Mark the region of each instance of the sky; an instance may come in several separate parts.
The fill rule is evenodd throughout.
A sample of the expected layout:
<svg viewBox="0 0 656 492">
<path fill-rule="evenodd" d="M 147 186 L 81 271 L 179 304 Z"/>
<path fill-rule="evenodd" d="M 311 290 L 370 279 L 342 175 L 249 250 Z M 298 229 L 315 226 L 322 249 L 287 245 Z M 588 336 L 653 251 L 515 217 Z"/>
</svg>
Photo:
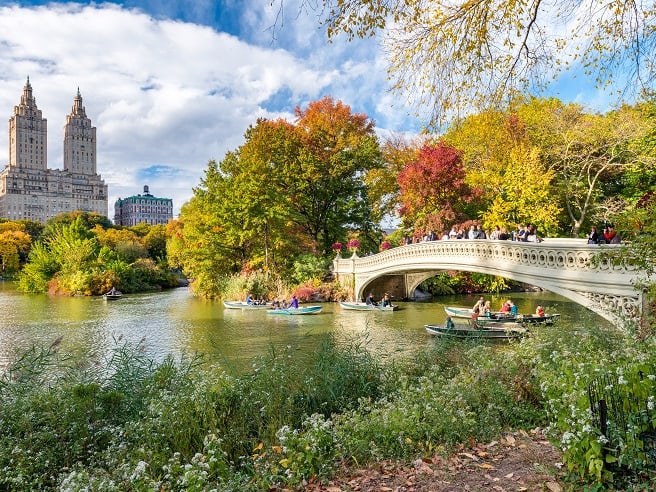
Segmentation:
<svg viewBox="0 0 656 492">
<path fill-rule="evenodd" d="M 243 142 L 244 132 L 260 118 L 293 118 L 293 110 L 328 95 L 349 105 L 353 112 L 364 113 L 375 121 L 378 133 L 418 134 L 423 123 L 412 115 L 417 111 L 403 106 L 403 99 L 389 92 L 384 54 L 376 38 L 348 43 L 344 37 L 328 44 L 316 12 L 299 9 L 300 0 L 284 0 L 282 13 L 280 3 L 263 0 L 133 0 L 122 2 L 53 2 L 0 0 L 0 115 L 8 122 L 29 78 L 38 107 L 48 121 L 48 168 L 63 168 L 63 127 L 79 88 L 88 117 L 97 129 L 97 170 L 108 186 L 110 219 L 117 199 L 142 193 L 145 184 L 154 196 L 173 199 L 175 216 L 184 202 L 189 201 L 211 158 L 221 162 L 227 151 L 236 150 Z M 563 100 L 588 103 L 592 107 L 604 103 L 574 80 L 565 80 L 555 87 Z M 0 166 L 8 163 L 8 139 L 0 139 Z"/>
</svg>

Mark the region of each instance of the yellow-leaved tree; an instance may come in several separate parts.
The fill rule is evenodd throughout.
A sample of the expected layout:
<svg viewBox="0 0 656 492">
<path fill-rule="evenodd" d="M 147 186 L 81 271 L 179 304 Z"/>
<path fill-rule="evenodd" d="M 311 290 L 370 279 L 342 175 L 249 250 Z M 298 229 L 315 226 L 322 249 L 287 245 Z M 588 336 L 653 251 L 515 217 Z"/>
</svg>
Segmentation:
<svg viewBox="0 0 656 492">
<path fill-rule="evenodd" d="M 416 103 L 418 110 L 427 109 L 430 124 L 443 123 L 458 115 L 469 114 L 471 110 L 491 107 L 520 93 L 541 91 L 555 77 L 568 69 L 581 77 L 591 77 L 600 88 L 613 85 L 622 96 L 629 91 L 653 91 L 656 81 L 656 7 L 654 1 L 635 2 L 624 0 L 594 1 L 590 2 L 559 0 L 548 2 L 541 0 L 508 1 L 504 0 L 433 0 L 321 0 L 317 2 L 303 0 L 300 7 L 318 9 L 329 39 L 333 40 L 341 33 L 350 39 L 382 35 L 389 58 L 389 73 L 394 89 Z M 282 10 L 284 0 L 271 2 Z"/>
</svg>

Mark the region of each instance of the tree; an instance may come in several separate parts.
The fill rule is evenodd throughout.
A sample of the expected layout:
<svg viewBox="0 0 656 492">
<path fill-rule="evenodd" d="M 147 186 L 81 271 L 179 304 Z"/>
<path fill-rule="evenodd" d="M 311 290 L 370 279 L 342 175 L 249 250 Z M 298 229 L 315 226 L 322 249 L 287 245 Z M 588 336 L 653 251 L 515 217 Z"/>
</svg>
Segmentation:
<svg viewBox="0 0 656 492">
<path fill-rule="evenodd" d="M 310 104 L 305 110 L 296 107 L 296 122 L 260 120 L 246 131 L 244 144 L 235 151 L 228 152 L 220 164 L 212 161 L 191 200 L 182 207 L 180 220 L 169 243 L 168 249 L 172 264 L 182 265 L 188 276 L 196 278 L 194 289 L 202 295 L 212 297 L 220 294 L 221 285 L 217 280 L 218 276 L 258 270 L 279 274 L 292 269 L 294 256 L 304 253 L 328 253 L 334 241 L 344 237 L 347 230 L 356 228 L 366 235 L 374 226 L 366 188 L 361 178 L 364 173 L 380 165 L 380 153 L 372 122 L 364 115 L 351 113 L 350 107 L 328 97 Z"/>
<path fill-rule="evenodd" d="M 490 229 L 496 226 L 505 227 L 510 230 L 520 224 L 535 224 L 542 234 L 555 234 L 559 232 L 561 209 L 555 184 L 555 170 L 550 168 L 544 159 L 542 149 L 531 142 L 529 125 L 518 116 L 517 110 L 511 107 L 505 111 L 489 110 L 469 116 L 453 125 L 445 135 L 445 140 L 463 150 L 463 159 L 466 172 L 466 183 L 481 188 L 482 216 L 484 226 Z"/>
<path fill-rule="evenodd" d="M 441 140 L 435 145 L 425 145 L 420 149 L 416 160 L 408 164 L 398 176 L 402 206 L 400 212 L 405 226 L 424 232 L 431 230 L 442 231 L 452 224 L 465 220 L 475 214 L 475 206 L 481 191 L 465 183 L 465 171 L 462 160 L 462 153 Z"/>
<path fill-rule="evenodd" d="M 417 141 L 409 141 L 401 135 L 391 135 L 383 144 L 381 149 L 382 155 L 382 165 L 368 171 L 363 178 L 368 190 L 368 194 L 372 207 L 375 212 L 375 219 L 378 223 L 387 216 L 395 216 L 400 205 L 399 198 L 400 192 L 397 177 L 408 163 L 416 160 L 421 143 Z"/>
<path fill-rule="evenodd" d="M 344 236 L 347 228 L 360 230 L 365 237 L 374 229 L 373 214 L 361 175 L 381 165 L 381 156 L 377 137 L 374 132 L 374 123 L 364 114 L 352 113 L 350 107 L 329 97 L 325 97 L 319 101 L 311 102 L 306 109 L 296 108 L 296 129 L 301 145 L 300 151 L 296 158 L 287 160 L 284 165 L 283 184 L 288 191 L 289 205 L 292 211 L 292 220 L 297 224 L 312 238 L 323 253 L 329 252 L 333 243 Z"/>
<path fill-rule="evenodd" d="M 5 222 L 0 225 L 0 266 L 1 268 L 0 275 L 5 275 L 8 273 L 12 273 L 18 270 L 21 256 L 27 254 L 30 249 L 32 242 L 31 236 L 24 231 L 24 225 L 16 222 Z"/>
<path fill-rule="evenodd" d="M 390 59 L 389 71 L 395 91 L 404 92 L 420 106 L 429 107 L 431 123 L 445 122 L 451 115 L 467 113 L 473 108 L 490 107 L 519 92 L 544 88 L 550 80 L 566 69 L 580 67 L 602 87 L 616 81 L 621 92 L 653 89 L 656 78 L 656 42 L 656 9 L 653 1 L 639 3 L 622 0 L 591 4 L 561 0 L 549 3 L 539 0 L 512 2 L 501 0 L 458 1 L 453 2 L 408 0 L 323 0 L 318 3 L 329 40 L 344 32 L 348 39 L 370 37 L 382 31 Z M 301 5 L 313 8 L 315 4 L 304 0 Z"/>
<path fill-rule="evenodd" d="M 147 232 L 144 237 L 143 235 L 142 242 L 147 249 L 149 255 L 154 261 L 166 260 L 166 245 L 167 239 L 166 226 L 162 224 L 150 225 Z"/>
<path fill-rule="evenodd" d="M 518 224 L 535 224 L 541 236 L 558 234 L 558 218 L 561 211 L 558 201 L 554 199 L 555 188 L 551 185 L 556 173 L 553 169 L 548 170 L 539 157 L 539 149 L 522 146 L 518 146 L 510 149 L 509 154 L 508 164 L 504 171 L 499 193 L 494 198 L 492 203 L 482 215 L 484 225 L 489 228 L 496 226 L 513 227 Z"/>
<path fill-rule="evenodd" d="M 632 108 L 626 107 L 603 115 L 586 113 L 581 106 L 574 104 L 564 104 L 554 99 L 546 100 L 533 99 L 517 108 L 518 117 L 525 122 L 530 140 L 541 149 L 542 158 L 546 165 L 555 171 L 563 207 L 566 211 L 570 226 L 570 233 L 575 237 L 598 207 L 602 200 L 623 194 L 625 171 L 636 162 L 636 154 L 630 145 L 633 140 L 645 134 L 648 127 Z"/>
</svg>

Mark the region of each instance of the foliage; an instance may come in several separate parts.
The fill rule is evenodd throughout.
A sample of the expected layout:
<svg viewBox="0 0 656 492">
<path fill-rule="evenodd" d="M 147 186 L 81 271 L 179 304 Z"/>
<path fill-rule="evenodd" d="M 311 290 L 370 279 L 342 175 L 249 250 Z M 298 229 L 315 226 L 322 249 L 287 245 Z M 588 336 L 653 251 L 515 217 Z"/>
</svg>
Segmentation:
<svg viewBox="0 0 656 492">
<path fill-rule="evenodd" d="M 0 225 L 0 259 L 1 271 L 0 275 L 6 275 L 16 272 L 19 268 L 21 259 L 25 259 L 31 247 L 32 239 L 30 235 L 25 232 L 25 225 L 17 222 L 2 222 Z"/>
<path fill-rule="evenodd" d="M 380 153 L 372 122 L 365 115 L 352 113 L 349 106 L 327 97 L 309 104 L 306 109 L 296 108 L 296 120 L 293 124 L 283 120 L 260 120 L 245 133 L 245 143 L 218 163 L 211 161 L 191 200 L 183 206 L 180 220 L 168 248 L 172 265 L 181 266 L 187 275 L 195 279 L 195 292 L 206 297 L 221 296 L 214 275 L 229 275 L 242 271 L 263 270 L 281 277 L 293 271 L 295 256 L 309 253 L 319 256 L 327 255 L 334 242 L 356 226 L 365 237 L 376 235 L 371 209 L 361 175 L 379 165 Z"/>
<path fill-rule="evenodd" d="M 381 221 L 386 217 L 395 217 L 399 204 L 399 188 L 397 177 L 407 164 L 416 160 L 418 151 L 421 145 L 418 141 L 410 141 L 402 135 L 391 135 L 381 144 L 382 160 L 381 166 L 368 171 L 363 177 L 377 222 Z"/>
<path fill-rule="evenodd" d="M 563 205 L 570 223 L 571 234 L 576 237 L 604 198 L 622 196 L 624 172 L 636 162 L 636 147 L 631 143 L 643 136 L 649 127 L 632 108 L 624 107 L 604 115 L 586 113 L 579 105 L 571 104 L 566 105 L 556 100 L 542 100 L 534 99 L 517 108 L 518 117 L 531 129 L 528 136 L 540 149 L 544 164 L 556 171 L 557 185 L 563 197 Z"/>
<path fill-rule="evenodd" d="M 402 205 L 399 211 L 405 226 L 410 226 L 417 231 L 425 233 L 431 230 L 443 231 L 451 224 L 464 219 L 472 215 L 479 190 L 471 187 L 465 183 L 465 172 L 460 151 L 440 141 L 435 145 L 425 145 L 420 149 L 416 160 L 408 164 L 398 176 L 398 182 L 400 189 L 400 200 Z"/>
<path fill-rule="evenodd" d="M 251 272 L 247 274 L 237 274 L 227 277 L 222 277 L 221 290 L 224 298 L 232 300 L 236 299 L 245 300 L 250 293 L 256 299 L 270 299 L 273 292 L 276 292 L 276 283 L 272 277 L 263 272 Z"/>
<path fill-rule="evenodd" d="M 555 236 L 559 231 L 558 217 L 561 211 L 558 203 L 554 198 L 555 190 L 551 183 L 556 174 L 554 170 L 548 170 L 540 161 L 536 149 L 529 150 L 516 147 L 509 152 L 509 164 L 505 171 L 500 189 L 489 208 L 482 215 L 484 226 L 488 227 L 496 225 L 505 226 L 511 229 L 522 223 L 535 225 L 541 236 Z"/>
<path fill-rule="evenodd" d="M 531 336 L 504 347 L 475 343 L 436 340 L 428 350 L 386 365 L 366 350 L 367 338 L 339 341 L 328 337 L 315 352 L 303 353 L 291 347 L 276 349 L 254 361 L 251 372 L 233 376 L 189 356 L 176 361 L 169 357 L 157 364 L 144 357 L 140 347 L 120 346 L 101 364 L 75 364 L 57 351 L 57 343 L 46 349 L 33 348 L 16 356 L 0 380 L 0 453 L 0 487 L 25 490 L 57 488 L 107 490 L 123 490 L 123 484 L 136 489 L 188 489 L 253 490 L 302 487 L 310 477 L 327 478 L 344 463 L 366 464 L 393 458 L 409 459 L 457 449 L 463 442 L 492 440 L 511 429 L 549 426 L 551 435 L 562 444 L 566 466 L 579 477 L 574 488 L 605 487 L 643 483 L 642 474 L 650 469 L 639 433 L 653 428 L 656 353 L 653 339 L 641 343 L 617 329 L 587 327 L 564 332 L 556 327 L 534 330 Z M 646 402 L 642 408 L 625 401 L 629 433 L 622 433 L 611 418 L 608 439 L 619 446 L 604 451 L 605 443 L 591 418 L 588 384 L 599 375 L 613 375 L 615 382 L 602 388 Z"/>
<path fill-rule="evenodd" d="M 355 407 L 362 396 L 376 398 L 383 392 L 382 367 L 357 342 L 338 348 L 333 340 L 327 339 L 316 352 L 305 356 L 307 369 L 297 370 L 298 352 L 272 350 L 271 355 L 255 360 L 253 373 L 233 378 L 217 368 L 199 366 L 200 359 L 184 357 L 178 361 L 168 358 L 157 364 L 143 356 L 141 347 L 118 346 L 110 357 L 99 364 L 67 364 L 54 346 L 45 350 L 34 348 L 17 357 L 0 380 L 0 394 L 3 404 L 0 414 L 0 487 L 24 490 L 42 490 L 66 486 L 74 490 L 93 484 L 95 490 L 121 490 L 124 483 L 135 489 L 184 489 L 211 486 L 226 490 L 263 490 L 265 484 L 277 482 L 297 483 L 317 472 L 328 473 L 333 467 L 334 446 L 321 435 L 321 428 L 333 412 Z M 272 465 L 265 462 L 274 454 L 261 451 L 277 444 L 283 453 L 281 439 L 285 441 L 287 463 L 280 464 L 280 454 Z M 312 444 L 313 436 L 321 438 L 321 452 L 311 456 L 299 443 Z M 284 465 L 295 473 L 258 473 L 265 467 Z M 284 427 L 306 429 L 294 445 L 292 432 L 285 437 Z"/>
<path fill-rule="evenodd" d="M 113 227 L 111 222 L 106 216 L 93 212 L 74 211 L 72 212 L 64 212 L 57 215 L 48 221 L 43 232 L 43 236 L 48 236 L 54 231 L 61 230 L 61 226 L 69 225 L 77 221 L 84 229 L 89 230 L 93 229 L 96 225 L 100 225 L 104 229 L 109 229 Z"/>
<path fill-rule="evenodd" d="M 131 231 L 124 229 L 104 229 L 96 221 L 78 213 L 72 221 L 68 221 L 69 215 L 65 216 L 63 220 L 53 220 L 49 225 L 39 241 L 33 244 L 25 266 L 18 276 L 19 288 L 26 292 L 46 292 L 70 295 L 92 295 L 105 293 L 112 287 L 117 287 L 126 292 L 132 292 L 177 286 L 177 280 L 171 272 L 156 265 L 148 256 L 148 252 L 141 242 L 141 238 Z"/>
<path fill-rule="evenodd" d="M 416 108 L 428 108 L 429 121 L 435 126 L 474 109 L 494 107 L 514 94 L 530 90 L 541 91 L 550 80 L 569 68 L 581 66 L 586 76 L 593 76 L 598 85 L 606 87 L 614 82 L 619 94 L 653 91 L 655 47 L 653 40 L 656 11 L 652 2 L 641 4 L 618 0 L 589 9 L 559 1 L 548 4 L 538 1 L 509 3 L 502 0 L 490 0 L 483 2 L 422 2 L 415 0 L 348 0 L 342 1 L 324 0 L 317 5 L 304 1 L 301 5 L 318 8 L 330 40 L 343 32 L 349 39 L 372 36 L 378 32 L 383 32 L 390 59 L 389 71 L 394 89 L 415 103 Z"/>
<path fill-rule="evenodd" d="M 501 292 L 510 289 L 515 283 L 502 277 L 475 273 L 450 271 L 452 272 L 444 272 L 421 283 L 418 289 L 436 295 L 452 295 L 458 293 Z"/>
<path fill-rule="evenodd" d="M 301 255 L 295 260 L 293 265 L 292 280 L 295 284 L 302 284 L 309 281 L 316 280 L 321 281 L 327 272 L 328 271 L 326 259 L 310 254 L 304 254 L 306 255 Z"/>
<path fill-rule="evenodd" d="M 653 339 L 643 344 L 616 329 L 607 330 L 589 328 L 538 336 L 531 342 L 523 346 L 524 356 L 537 362 L 534 371 L 539 380 L 545 403 L 552 424 L 551 429 L 553 436 L 559 438 L 567 467 L 585 481 L 608 482 L 616 478 L 612 472 L 617 470 L 616 463 L 621 465 L 623 470 L 638 474 L 652 466 L 646 462 L 642 443 L 635 439 L 636 433 L 629 428 L 629 434 L 616 434 L 617 415 L 609 414 L 610 435 L 602 436 L 599 428 L 592 419 L 589 385 L 599 377 L 616 375 L 617 383 L 602 383 L 601 388 L 609 402 L 613 400 L 629 422 L 642 417 L 642 412 L 653 405 L 653 369 L 649 369 L 654 363 Z M 607 449 L 609 438 L 621 443 L 619 448 L 612 450 Z M 630 405 L 641 400 L 645 404 L 641 408 Z"/>
</svg>

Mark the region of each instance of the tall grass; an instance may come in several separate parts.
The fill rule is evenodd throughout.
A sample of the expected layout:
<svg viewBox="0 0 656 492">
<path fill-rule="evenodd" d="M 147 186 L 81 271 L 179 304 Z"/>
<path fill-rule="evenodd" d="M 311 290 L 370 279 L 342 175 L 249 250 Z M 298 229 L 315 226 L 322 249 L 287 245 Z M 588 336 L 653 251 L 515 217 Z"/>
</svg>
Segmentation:
<svg viewBox="0 0 656 492">
<path fill-rule="evenodd" d="M 551 425 L 558 430 L 559 412 L 567 412 L 570 389 L 579 382 L 556 377 L 560 372 L 594 363 L 584 350 L 605 363 L 599 355 L 607 348 L 626 362 L 631 352 L 618 341 L 607 345 L 608 334 L 591 331 L 582 336 L 559 336 L 549 330 L 505 347 L 443 342 L 409 359 L 387 364 L 367 350 L 367 338 L 338 342 L 329 335 L 315 352 L 305 354 L 294 347 L 272 348 L 267 355 L 254 360 L 251 372 L 234 376 L 195 357 L 168 358 L 157 363 L 143 356 L 140 346 L 117 345 L 112 355 L 102 362 L 75 363 L 57 351 L 57 344 L 43 349 L 33 348 L 18 356 L 0 380 L 0 490 L 92 490 L 96 491 L 151 490 L 266 490 L 271 487 L 301 488 L 310 477 L 329 477 L 339 463 L 361 464 L 388 458 L 406 459 L 448 451 L 463 442 L 492 439 L 509 429 Z M 563 395 L 561 405 L 555 399 L 556 391 Z M 566 349 L 579 343 L 575 353 Z M 577 361 L 563 356 L 576 354 Z"/>
</svg>

